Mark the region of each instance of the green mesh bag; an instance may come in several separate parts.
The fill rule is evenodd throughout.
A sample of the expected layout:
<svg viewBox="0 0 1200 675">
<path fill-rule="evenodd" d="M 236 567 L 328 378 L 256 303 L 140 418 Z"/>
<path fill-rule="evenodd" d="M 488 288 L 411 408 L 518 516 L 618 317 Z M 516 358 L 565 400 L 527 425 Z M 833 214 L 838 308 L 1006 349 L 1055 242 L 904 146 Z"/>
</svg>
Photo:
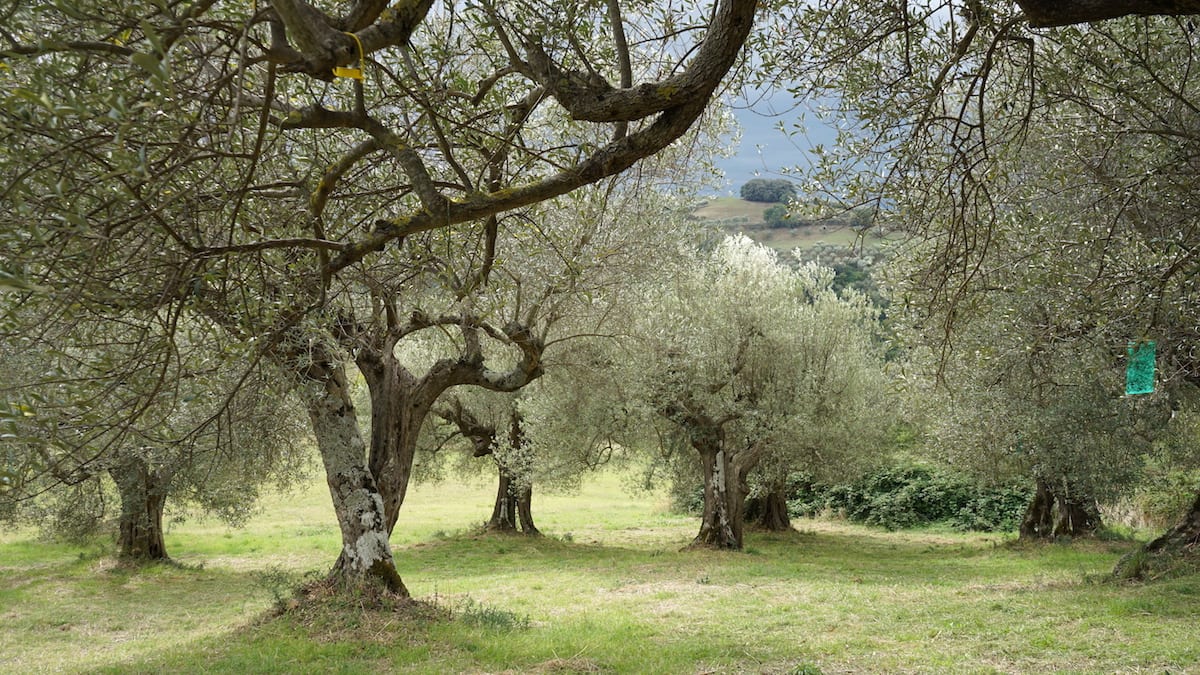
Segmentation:
<svg viewBox="0 0 1200 675">
<path fill-rule="evenodd" d="M 1148 394 L 1154 392 L 1154 385 L 1156 350 L 1156 343 L 1152 341 L 1140 341 L 1138 342 L 1130 342 L 1127 347 L 1128 361 L 1126 376 L 1126 395 L 1132 395 Z"/>
</svg>

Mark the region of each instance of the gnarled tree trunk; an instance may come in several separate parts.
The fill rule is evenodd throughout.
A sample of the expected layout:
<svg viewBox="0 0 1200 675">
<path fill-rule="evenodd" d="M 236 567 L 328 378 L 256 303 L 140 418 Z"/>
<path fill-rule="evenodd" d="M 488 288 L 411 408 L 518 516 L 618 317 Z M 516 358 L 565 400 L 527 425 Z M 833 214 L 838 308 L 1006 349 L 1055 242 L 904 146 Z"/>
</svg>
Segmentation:
<svg viewBox="0 0 1200 675">
<path fill-rule="evenodd" d="M 485 525 L 485 530 L 497 532 L 514 532 L 517 528 L 517 505 L 512 478 L 501 466 L 498 471 L 499 476 L 497 492 L 491 516 Z"/>
<path fill-rule="evenodd" d="M 488 531 L 503 532 L 514 532 L 519 529 L 523 534 L 531 536 L 540 536 L 541 534 L 534 523 L 531 512 L 531 504 L 532 486 L 516 479 L 502 467 L 498 468 L 498 487 L 492 514 L 485 527 Z"/>
<path fill-rule="evenodd" d="M 305 389 L 306 400 L 342 537 L 342 552 L 329 576 L 352 587 L 379 584 L 395 594 L 408 596 L 408 592 L 396 570 L 390 546 L 384 501 L 366 460 L 366 448 L 358 428 L 357 417 L 347 386 L 344 368 L 337 363 L 318 363 L 308 369 L 309 378 L 316 382 Z"/>
<path fill-rule="evenodd" d="M 517 512 L 518 508 L 515 482 L 512 477 L 503 467 L 499 467 L 498 472 L 499 477 L 497 492 L 491 516 L 485 525 L 485 530 L 497 532 L 514 532 L 518 529 Z"/>
<path fill-rule="evenodd" d="M 788 511 L 785 489 L 781 486 L 772 486 L 765 494 L 746 499 L 745 516 L 746 520 L 752 522 L 755 528 L 767 531 L 776 532 L 786 531 L 791 529 L 790 517 Z"/>
<path fill-rule="evenodd" d="M 1063 481 L 1055 483 L 1039 478 L 1034 496 L 1024 515 L 1020 528 L 1020 539 L 1047 539 L 1064 536 L 1074 537 L 1094 534 L 1101 525 L 1101 515 L 1094 499 L 1071 489 L 1069 483 Z"/>
<path fill-rule="evenodd" d="M 694 441 L 693 446 L 699 451 L 704 479 L 704 505 L 700 530 L 690 546 L 737 550 L 743 546 L 745 488 L 744 475 L 737 467 L 730 453 L 718 442 Z"/>
<path fill-rule="evenodd" d="M 1086 495 L 1074 495 L 1067 487 L 1057 493 L 1057 510 L 1054 529 L 1054 536 L 1086 536 L 1094 534 L 1101 525 L 1101 516 L 1096 500 Z"/>
<path fill-rule="evenodd" d="M 391 351 L 395 346 L 389 343 L 383 350 L 377 351 L 365 348 L 361 350 L 357 362 L 370 391 L 371 407 L 371 439 L 369 465 L 384 500 L 384 508 L 388 535 L 393 532 L 406 494 L 415 455 L 419 432 L 439 391 L 432 395 L 428 394 L 425 387 L 404 368 Z"/>
<path fill-rule="evenodd" d="M 108 470 L 117 487 L 121 502 L 118 543 L 120 559 L 139 562 L 164 561 L 169 559 L 165 545 L 162 523 L 164 507 L 173 472 L 152 468 L 143 457 L 128 457 Z"/>
<path fill-rule="evenodd" d="M 541 536 L 541 533 L 536 526 L 533 520 L 531 509 L 532 489 L 532 483 L 518 489 L 517 509 L 519 521 L 522 533 L 528 536 Z"/>
<path fill-rule="evenodd" d="M 1042 479 L 1038 477 L 1034 495 L 1024 514 L 1020 527 L 1020 539 L 1030 539 L 1047 538 L 1052 537 L 1054 517 L 1053 519 L 1054 496 L 1048 484 Z"/>
</svg>

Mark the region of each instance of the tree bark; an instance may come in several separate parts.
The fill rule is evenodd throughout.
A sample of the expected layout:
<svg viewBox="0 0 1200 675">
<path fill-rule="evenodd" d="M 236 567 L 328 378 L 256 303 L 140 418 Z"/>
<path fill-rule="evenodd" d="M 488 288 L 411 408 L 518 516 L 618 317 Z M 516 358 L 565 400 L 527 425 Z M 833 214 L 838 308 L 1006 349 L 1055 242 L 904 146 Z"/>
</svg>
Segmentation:
<svg viewBox="0 0 1200 675">
<path fill-rule="evenodd" d="M 1053 518 L 1054 496 L 1048 484 L 1043 479 L 1038 478 L 1036 484 L 1036 491 L 1023 517 L 1020 527 L 1019 538 L 1025 540 L 1047 538 L 1051 537 L 1053 532 Z"/>
<path fill-rule="evenodd" d="M 1123 578 L 1152 578 L 1169 573 L 1172 569 L 1189 560 L 1193 563 L 1187 569 L 1200 568 L 1200 492 L 1178 524 L 1137 551 L 1123 557 L 1114 568 L 1114 575 Z"/>
<path fill-rule="evenodd" d="M 162 523 L 165 502 L 171 479 L 171 472 L 152 468 L 142 457 L 129 457 L 108 470 L 117 487 L 121 502 L 118 543 L 119 557 L 124 560 L 139 562 L 162 561 L 169 560 L 165 544 Z"/>
<path fill-rule="evenodd" d="M 384 500 L 384 509 L 388 535 L 393 532 L 407 491 L 421 426 L 428 415 L 436 395 L 431 398 L 423 386 L 405 370 L 390 350 L 377 353 L 364 350 L 357 362 L 370 391 L 371 407 L 371 437 L 369 465 Z"/>
<path fill-rule="evenodd" d="M 1096 501 L 1087 495 L 1079 496 L 1072 494 L 1068 487 L 1064 487 L 1056 496 L 1057 510 L 1053 533 L 1055 537 L 1064 536 L 1074 537 L 1093 535 L 1101 525 L 1101 515 Z"/>
<path fill-rule="evenodd" d="M 524 534 L 530 536 L 542 536 L 534 522 L 531 510 L 532 486 L 523 485 L 500 467 L 497 493 L 492 514 L 485 526 L 486 530 L 496 532 L 515 532 L 519 529 Z"/>
<path fill-rule="evenodd" d="M 700 454 L 704 479 L 704 507 L 700 530 L 690 546 L 695 547 L 740 550 L 743 545 L 744 482 L 729 453 L 718 443 L 693 443 Z"/>
<path fill-rule="evenodd" d="M 1035 494 L 1023 518 L 1020 528 L 1020 539 L 1048 539 L 1062 536 L 1073 537 L 1093 535 L 1101 525 L 1101 517 L 1096 501 L 1089 496 L 1076 494 L 1067 482 L 1055 484 L 1039 477 Z"/>
<path fill-rule="evenodd" d="M 366 459 L 366 449 L 359 430 L 355 411 L 347 385 L 344 368 L 338 364 L 326 361 L 309 367 L 309 379 L 316 383 L 306 388 L 306 401 L 342 535 L 342 552 L 330 574 L 331 578 L 351 587 L 380 585 L 388 591 L 407 597 L 409 593 L 396 570 L 390 546 L 384 502 Z"/>
<path fill-rule="evenodd" d="M 1200 3 L 1196 0 L 1017 0 L 1017 4 L 1021 7 L 1032 27 L 1046 27 L 1061 26 L 1105 20 L 1131 15 L 1145 16 L 1158 15 L 1188 15 L 1200 13 Z"/>
<path fill-rule="evenodd" d="M 541 536 L 541 533 L 536 526 L 533 520 L 531 508 L 532 492 L 532 484 L 528 484 L 518 488 L 517 508 L 519 521 L 522 533 L 528 536 Z"/>
<path fill-rule="evenodd" d="M 753 523 L 755 528 L 767 531 L 776 532 L 786 531 L 791 529 L 790 517 L 788 513 L 786 494 L 784 488 L 780 486 L 774 486 L 764 495 L 747 499 L 745 510 L 745 518 Z"/>
<path fill-rule="evenodd" d="M 485 530 L 497 532 L 514 532 L 517 528 L 517 498 L 511 476 L 501 466 L 498 470 L 499 477 L 497 493 L 492 514 L 485 526 Z"/>
</svg>

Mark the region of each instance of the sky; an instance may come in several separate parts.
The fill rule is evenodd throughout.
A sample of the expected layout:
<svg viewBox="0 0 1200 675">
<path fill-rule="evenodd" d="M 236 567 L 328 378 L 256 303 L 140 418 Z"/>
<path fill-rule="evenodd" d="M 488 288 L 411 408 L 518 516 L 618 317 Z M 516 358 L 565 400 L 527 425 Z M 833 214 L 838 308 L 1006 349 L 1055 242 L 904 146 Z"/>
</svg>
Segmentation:
<svg viewBox="0 0 1200 675">
<path fill-rule="evenodd" d="M 720 193 L 737 195 L 743 183 L 756 177 L 779 178 L 783 169 L 807 164 L 809 149 L 817 144 L 831 144 L 836 136 L 832 129 L 816 122 L 812 113 L 807 113 L 804 118 L 805 130 L 790 137 L 778 128 L 781 122 L 786 129 L 793 129 L 806 109 L 795 106 L 789 94 L 784 92 L 761 97 L 748 106 L 745 101 L 733 103 L 733 111 L 742 129 L 742 138 L 735 156 L 716 161 L 718 166 L 725 172 L 727 185 Z"/>
</svg>

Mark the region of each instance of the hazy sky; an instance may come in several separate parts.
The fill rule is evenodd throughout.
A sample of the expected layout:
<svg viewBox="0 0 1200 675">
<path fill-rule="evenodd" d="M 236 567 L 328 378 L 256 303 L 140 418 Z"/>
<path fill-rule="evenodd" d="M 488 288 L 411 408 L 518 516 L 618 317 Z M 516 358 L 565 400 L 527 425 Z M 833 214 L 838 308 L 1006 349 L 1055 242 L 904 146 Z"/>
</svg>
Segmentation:
<svg viewBox="0 0 1200 675">
<path fill-rule="evenodd" d="M 789 94 L 782 93 L 760 99 L 747 109 L 745 101 L 735 105 L 734 112 L 742 128 L 742 138 L 736 156 L 717 161 L 717 165 L 725 172 L 727 185 L 722 192 L 736 195 L 745 182 L 756 177 L 777 178 L 783 168 L 807 164 L 807 149 L 816 144 L 831 144 L 834 138 L 833 130 L 816 122 L 812 113 L 808 113 L 804 118 L 805 133 L 798 132 L 789 137 L 777 127 L 782 123 L 785 129 L 793 130 L 805 108 L 795 108 Z"/>
</svg>

